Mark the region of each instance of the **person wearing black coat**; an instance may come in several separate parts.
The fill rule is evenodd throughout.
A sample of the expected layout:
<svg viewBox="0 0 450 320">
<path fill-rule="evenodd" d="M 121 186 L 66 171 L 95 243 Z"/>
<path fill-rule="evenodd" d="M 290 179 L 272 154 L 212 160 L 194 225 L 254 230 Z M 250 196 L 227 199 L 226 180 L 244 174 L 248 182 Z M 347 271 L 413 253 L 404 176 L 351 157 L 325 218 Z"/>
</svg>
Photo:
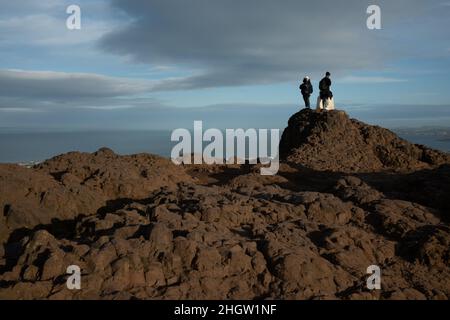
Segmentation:
<svg viewBox="0 0 450 320">
<path fill-rule="evenodd" d="M 313 92 L 313 87 L 312 85 L 309 77 L 305 77 L 303 80 L 303 82 L 300 86 L 301 93 L 303 97 L 305 103 L 305 107 L 308 108 L 310 108 L 310 97 Z"/>
<path fill-rule="evenodd" d="M 320 98 L 322 101 L 324 106 L 327 99 L 332 98 L 333 98 L 333 94 L 331 90 L 331 88 L 332 82 L 330 78 L 331 76 L 330 72 L 326 72 L 326 76 L 321 80 L 319 84 L 320 94 Z"/>
</svg>

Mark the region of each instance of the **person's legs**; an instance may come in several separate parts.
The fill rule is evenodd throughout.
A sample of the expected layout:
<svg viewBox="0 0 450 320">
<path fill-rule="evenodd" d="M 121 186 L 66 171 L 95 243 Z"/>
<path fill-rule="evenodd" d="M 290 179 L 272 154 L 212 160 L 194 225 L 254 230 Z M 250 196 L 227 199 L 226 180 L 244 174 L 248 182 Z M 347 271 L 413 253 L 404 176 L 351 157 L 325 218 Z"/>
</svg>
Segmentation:
<svg viewBox="0 0 450 320">
<path fill-rule="evenodd" d="M 321 111 L 325 110 L 326 102 L 326 95 L 322 92 L 321 91 L 320 98 L 322 103 L 322 107 Z"/>
<path fill-rule="evenodd" d="M 319 111 L 323 111 L 325 107 L 326 98 L 323 92 L 321 90 L 320 94 L 320 98 L 322 106 L 321 110 Z"/>
<path fill-rule="evenodd" d="M 310 97 L 306 95 L 303 95 L 304 103 L 305 101 L 305 106 L 306 108 L 310 108 Z"/>
</svg>

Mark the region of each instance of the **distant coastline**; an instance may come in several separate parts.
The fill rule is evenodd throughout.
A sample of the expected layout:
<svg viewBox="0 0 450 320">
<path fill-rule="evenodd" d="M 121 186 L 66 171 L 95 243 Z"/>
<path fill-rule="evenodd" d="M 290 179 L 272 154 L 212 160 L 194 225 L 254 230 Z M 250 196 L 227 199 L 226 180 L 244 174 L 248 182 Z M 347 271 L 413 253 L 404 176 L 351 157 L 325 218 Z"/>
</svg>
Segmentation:
<svg viewBox="0 0 450 320">
<path fill-rule="evenodd" d="M 72 151 L 93 152 L 102 147 L 109 147 L 119 154 L 151 153 L 168 158 L 174 144 L 170 140 L 171 131 L 120 130 L 76 131 L 57 132 L 33 131 L 29 130 L 22 132 L 17 129 L 0 130 L 0 163 L 15 163 L 28 166 L 44 161 L 57 155 Z M 450 128 L 438 127 L 420 127 L 416 128 L 402 128 L 390 129 L 401 137 L 413 143 L 420 144 L 445 152 L 450 152 Z"/>
</svg>

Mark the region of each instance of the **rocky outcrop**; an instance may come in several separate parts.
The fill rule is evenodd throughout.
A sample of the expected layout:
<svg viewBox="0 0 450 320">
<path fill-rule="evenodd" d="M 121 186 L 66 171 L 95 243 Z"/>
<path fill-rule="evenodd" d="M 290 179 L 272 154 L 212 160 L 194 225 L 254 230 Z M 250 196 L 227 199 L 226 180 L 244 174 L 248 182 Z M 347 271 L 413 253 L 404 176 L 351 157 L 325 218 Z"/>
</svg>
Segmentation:
<svg viewBox="0 0 450 320">
<path fill-rule="evenodd" d="M 143 154 L 130 156 L 119 156 L 106 148 L 92 154 L 75 152 L 56 157 L 34 167 L 30 169 L 15 165 L 0 165 L 0 208 L 4 208 L 0 220 L 0 243 L 6 241 L 11 232 L 24 228 L 31 229 L 39 225 L 46 225 L 56 221 L 66 221 L 71 220 L 81 215 L 90 215 L 105 207 L 112 207 L 130 199 L 142 199 L 147 197 L 150 192 L 164 186 L 173 186 L 182 181 L 190 181 L 191 177 L 186 174 L 182 169 L 172 164 L 170 160 L 156 156 Z"/>
<path fill-rule="evenodd" d="M 359 299 L 450 299 L 450 232 L 447 196 L 450 184 L 450 165 L 436 166 L 446 159 L 446 155 L 407 143 L 381 128 L 373 129 L 348 118 L 342 113 L 315 114 L 304 111 L 294 117 L 284 135 L 283 149 L 290 161 L 281 163 L 278 176 L 260 176 L 260 165 L 176 166 L 166 159 L 149 155 L 119 156 L 106 148 L 92 154 L 74 153 L 58 156 L 30 169 L 9 165 L 0 165 L 0 204 L 4 211 L 0 218 L 0 299 Z M 344 145 L 336 141 L 336 149 L 320 150 L 332 144 L 326 132 L 345 134 L 343 122 L 354 139 L 347 154 L 357 158 L 339 161 Z M 66 267 L 77 264 L 82 270 L 81 290 L 69 290 L 66 286 Z M 382 290 L 367 290 L 367 268 L 376 264 L 382 269 Z M 324 162 L 313 163 L 313 155 L 328 155 Z M 390 156 L 384 159 L 376 151 L 384 147 Z M 357 146 L 365 149 L 364 162 L 357 150 Z M 397 154 L 401 160 L 385 160 Z M 307 152 L 300 159 L 299 149 Z M 299 117 L 304 124 L 297 127 Z"/>
<path fill-rule="evenodd" d="M 434 167 L 450 162 L 450 155 L 419 145 L 414 145 L 400 138 L 389 130 L 375 126 L 371 126 L 350 118 L 344 111 L 316 112 L 309 109 L 304 109 L 291 117 L 280 142 L 280 154 L 281 158 L 293 163 L 300 164 L 316 170 L 325 170 L 345 172 L 371 172 L 390 169 L 397 170 L 417 170 Z"/>
</svg>

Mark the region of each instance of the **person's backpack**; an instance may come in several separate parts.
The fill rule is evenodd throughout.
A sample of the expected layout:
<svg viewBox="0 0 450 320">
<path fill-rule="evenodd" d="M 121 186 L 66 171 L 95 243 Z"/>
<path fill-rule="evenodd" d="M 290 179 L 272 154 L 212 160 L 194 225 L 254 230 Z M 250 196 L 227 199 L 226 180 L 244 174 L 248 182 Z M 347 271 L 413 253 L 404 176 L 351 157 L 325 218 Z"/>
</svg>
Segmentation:
<svg viewBox="0 0 450 320">
<path fill-rule="evenodd" d="M 329 89 L 327 84 L 326 82 L 326 78 L 324 78 L 320 81 L 319 85 L 319 89 L 322 91 L 325 91 Z"/>
</svg>

